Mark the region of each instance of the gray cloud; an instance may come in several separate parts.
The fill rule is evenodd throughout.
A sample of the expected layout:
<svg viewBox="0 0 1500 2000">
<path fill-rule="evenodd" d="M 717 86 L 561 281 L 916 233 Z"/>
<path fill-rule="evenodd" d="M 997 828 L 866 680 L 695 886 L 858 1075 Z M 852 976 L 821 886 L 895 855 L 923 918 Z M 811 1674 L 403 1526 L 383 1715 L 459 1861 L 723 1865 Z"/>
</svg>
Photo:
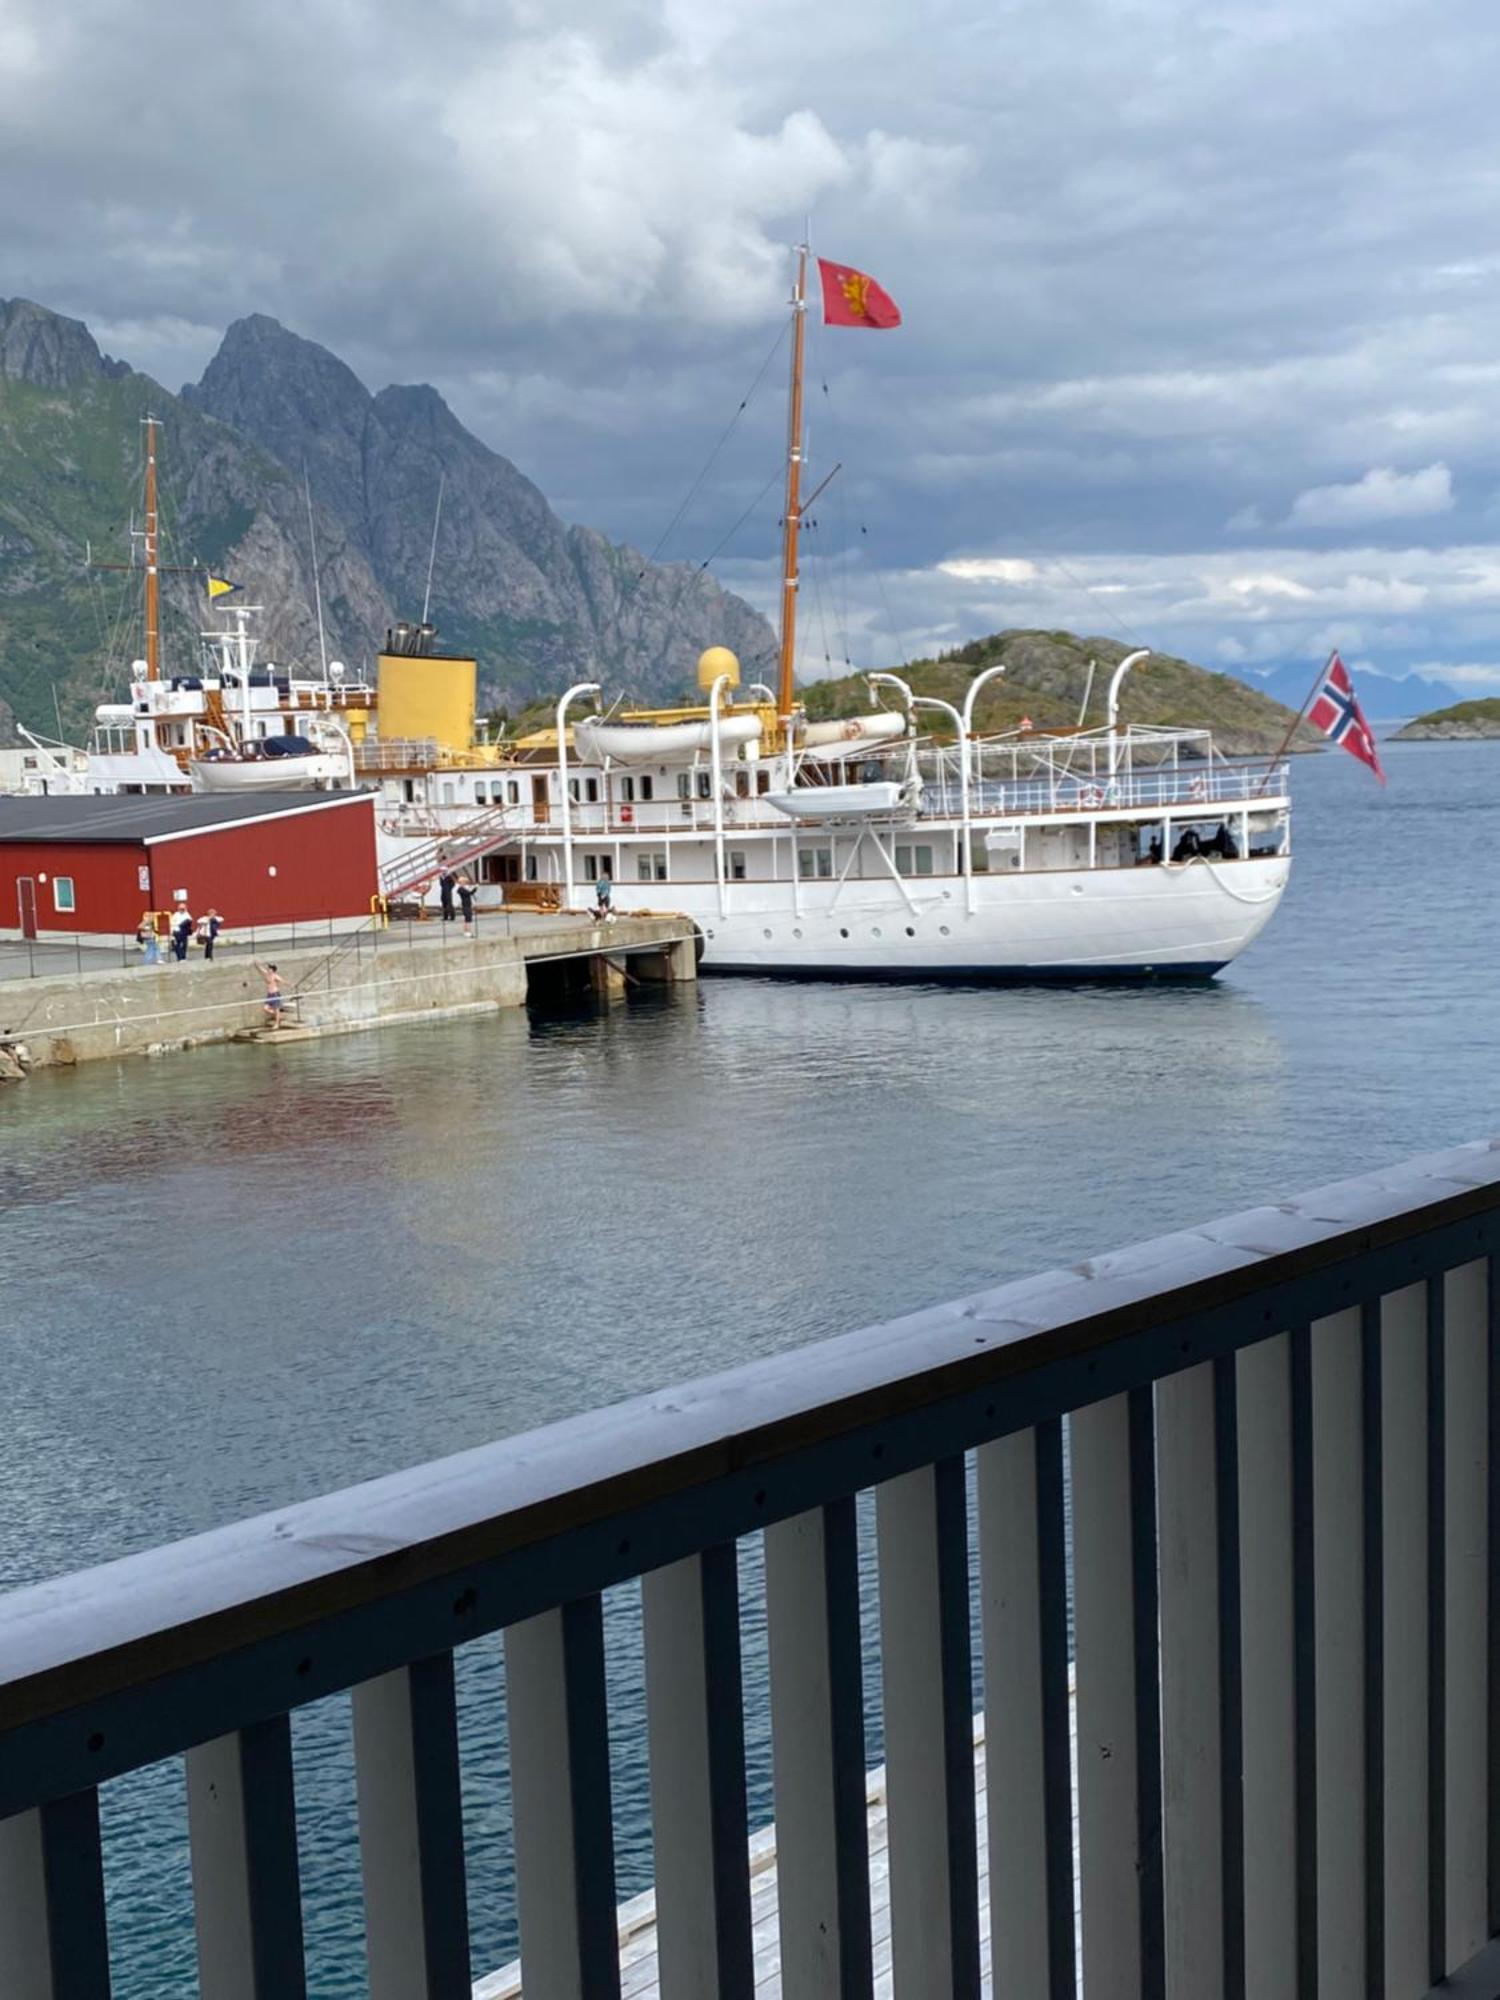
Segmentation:
<svg viewBox="0 0 1500 2000">
<path fill-rule="evenodd" d="M 821 505 L 805 614 L 809 664 L 874 661 L 1045 611 L 1045 622 L 1129 626 L 1226 664 L 1298 655 L 1333 630 L 1390 666 L 1449 658 L 1478 673 L 1500 649 L 1500 595 L 1489 581 L 1500 398 L 1500 252 L 1490 86 L 1500 52 L 1500 16 L 1481 0 L 1454 0 L 1439 34 L 1416 0 L 1058 0 L 857 0 L 503 4 L 359 0 L 313 9 L 278 0 L 216 17 L 176 0 L 122 23 L 107 0 L 2 0 L 0 16 L 0 294 L 29 294 L 90 320 L 105 346 L 174 383 L 199 370 L 229 317 L 262 309 L 338 349 L 370 382 L 429 378 L 568 513 L 650 548 L 773 342 L 791 241 L 809 208 L 821 246 L 876 273 L 904 306 L 899 335 L 826 334 L 814 342 L 813 459 L 845 468 Z M 779 359 L 666 555 L 701 560 L 761 490 L 780 453 Z M 776 511 L 773 491 L 715 566 L 769 602 Z M 1034 563 L 1029 590 L 963 564 Z"/>
</svg>

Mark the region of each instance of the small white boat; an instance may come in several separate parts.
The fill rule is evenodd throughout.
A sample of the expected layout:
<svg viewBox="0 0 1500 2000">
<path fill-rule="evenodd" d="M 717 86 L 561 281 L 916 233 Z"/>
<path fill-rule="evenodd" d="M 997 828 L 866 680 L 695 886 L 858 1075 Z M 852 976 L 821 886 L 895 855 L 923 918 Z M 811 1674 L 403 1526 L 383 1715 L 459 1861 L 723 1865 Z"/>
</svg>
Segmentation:
<svg viewBox="0 0 1500 2000">
<path fill-rule="evenodd" d="M 637 765 L 658 763 L 712 750 L 713 728 L 709 719 L 660 722 L 626 720 L 607 722 L 585 717 L 574 726 L 575 749 L 582 760 L 599 764 Z M 759 714 L 723 715 L 718 722 L 718 738 L 722 751 L 731 752 L 761 736 L 763 725 Z"/>
<path fill-rule="evenodd" d="M 908 724 L 905 716 L 889 711 L 879 711 L 858 717 L 809 723 L 798 735 L 799 748 L 823 762 L 837 761 L 856 756 L 876 746 L 899 739 L 907 733 Z"/>
<path fill-rule="evenodd" d="M 210 755 L 189 760 L 188 768 L 195 790 L 218 793 L 233 792 L 292 791 L 347 784 L 349 775 L 348 756 L 315 751 L 299 755 Z"/>
<path fill-rule="evenodd" d="M 860 784 L 829 786 L 804 786 L 792 790 L 765 794 L 765 803 L 792 819 L 821 822 L 855 820 L 891 815 L 901 808 L 907 787 L 895 781 L 877 781 Z"/>
</svg>

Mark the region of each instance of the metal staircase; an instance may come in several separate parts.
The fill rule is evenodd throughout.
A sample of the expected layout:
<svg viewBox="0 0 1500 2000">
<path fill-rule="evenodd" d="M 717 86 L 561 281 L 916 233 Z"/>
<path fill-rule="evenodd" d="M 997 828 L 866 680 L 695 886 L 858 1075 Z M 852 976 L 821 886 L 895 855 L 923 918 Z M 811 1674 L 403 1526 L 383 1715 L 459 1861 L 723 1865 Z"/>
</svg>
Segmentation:
<svg viewBox="0 0 1500 2000">
<path fill-rule="evenodd" d="M 512 840 L 520 828 L 518 809 L 503 807 L 480 813 L 447 831 L 440 837 L 410 846 L 380 865 L 380 892 L 389 901 L 433 880 L 445 866 L 455 869 L 469 864 Z"/>
</svg>

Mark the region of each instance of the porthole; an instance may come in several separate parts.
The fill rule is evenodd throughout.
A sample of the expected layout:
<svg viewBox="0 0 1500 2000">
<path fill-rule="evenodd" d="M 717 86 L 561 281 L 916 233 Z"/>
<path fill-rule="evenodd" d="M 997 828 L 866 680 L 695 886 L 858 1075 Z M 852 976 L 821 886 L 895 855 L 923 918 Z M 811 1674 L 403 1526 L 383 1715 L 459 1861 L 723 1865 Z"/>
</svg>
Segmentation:
<svg viewBox="0 0 1500 2000">
<path fill-rule="evenodd" d="M 915 929 L 909 925 L 906 929 L 906 935 L 910 938 L 914 938 L 915 934 Z"/>
<path fill-rule="evenodd" d="M 940 934 L 945 937 L 950 934 L 949 927 L 943 924 L 940 928 Z"/>
<path fill-rule="evenodd" d="M 849 937 L 849 932 L 846 928 L 842 928 L 839 933 L 841 938 L 847 940 Z"/>
<path fill-rule="evenodd" d="M 800 928 L 794 928 L 793 935 L 794 939 L 800 941 L 804 934 Z"/>
<path fill-rule="evenodd" d="M 763 935 L 766 940 L 770 940 L 772 937 L 772 933 L 771 929 L 767 928 L 763 930 Z"/>
<path fill-rule="evenodd" d="M 882 933 L 879 927 L 872 927 L 872 936 L 878 938 L 882 936 Z"/>
</svg>

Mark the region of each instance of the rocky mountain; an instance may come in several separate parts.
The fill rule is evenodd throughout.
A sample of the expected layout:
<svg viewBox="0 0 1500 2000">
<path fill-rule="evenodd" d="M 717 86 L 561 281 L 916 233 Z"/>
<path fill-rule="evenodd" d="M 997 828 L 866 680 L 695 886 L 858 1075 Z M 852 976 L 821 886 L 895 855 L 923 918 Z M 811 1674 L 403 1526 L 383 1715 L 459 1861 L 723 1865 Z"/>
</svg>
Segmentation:
<svg viewBox="0 0 1500 2000">
<path fill-rule="evenodd" d="M 633 551 L 557 519 L 536 487 L 466 431 L 431 388 L 389 388 L 372 397 L 336 357 L 259 316 L 236 324 L 201 382 L 180 397 L 101 352 L 85 326 L 26 300 L 0 301 L 0 728 L 7 703 L 31 727 L 82 734 L 98 700 L 121 689 L 140 646 L 141 571 L 87 567 L 88 560 L 128 566 L 141 505 L 142 417 L 160 418 L 164 665 L 191 671 L 205 611 L 200 564 L 230 575 L 262 611 L 263 650 L 278 661 L 312 663 L 318 651 L 303 465 L 309 482 L 330 656 L 368 662 L 394 619 L 420 613 L 438 486 L 444 491 L 431 614 L 448 643 L 477 652 L 488 698 L 518 702 L 582 673 L 645 696 L 674 694 L 690 681 L 698 651 L 722 641 L 758 663 L 773 643 L 764 619 L 691 566 L 649 566 Z"/>
<path fill-rule="evenodd" d="M 899 670 L 915 691 L 959 704 L 977 670 L 1005 661 L 1006 673 L 981 691 L 975 707 L 975 726 L 983 732 L 1013 729 L 1026 717 L 1039 728 L 1103 724 L 1110 674 L 1133 647 L 1108 638 L 1082 638 L 1066 632 L 1012 629 L 973 642 L 933 660 L 919 661 Z M 1216 746 L 1227 755 L 1260 755 L 1277 750 L 1296 712 L 1230 675 L 1208 671 L 1176 657 L 1154 653 L 1130 672 L 1122 686 L 1120 712 L 1125 723 L 1211 727 Z M 805 691 L 808 715 L 822 719 L 853 714 L 868 708 L 868 691 L 861 675 L 815 683 Z M 1322 748 L 1322 738 L 1304 726 L 1293 746 L 1302 749 Z M 928 712 L 922 723 L 944 735 L 941 717 Z"/>
<path fill-rule="evenodd" d="M 83 735 L 98 699 L 119 693 L 141 648 L 142 571 L 130 528 L 141 520 L 144 416 L 160 420 L 158 449 L 163 562 L 163 651 L 166 670 L 192 671 L 206 608 L 199 564 L 231 571 L 266 610 L 267 650 L 278 659 L 303 660 L 317 656 L 306 512 L 301 485 L 276 460 L 146 377 L 101 354 L 86 327 L 23 300 L 0 302 L 0 701 L 32 728 Z M 339 607 L 339 636 L 381 630 L 388 603 L 372 571 L 331 514 L 315 510 L 325 598 Z"/>
<path fill-rule="evenodd" d="M 388 387 L 373 396 L 331 352 L 259 314 L 233 324 L 199 384 L 184 391 L 185 400 L 234 428 L 299 475 L 304 463 L 314 498 L 334 518 L 403 616 L 419 615 L 432 558 L 434 615 L 446 641 L 477 655 L 492 692 L 510 700 L 560 687 L 568 678 L 593 677 L 646 694 L 673 694 L 689 683 L 697 654 L 710 643 L 725 643 L 761 667 L 775 642 L 763 618 L 690 565 L 648 566 L 636 551 L 614 545 L 591 529 L 563 524 L 534 483 L 462 427 L 435 389 L 423 386 Z"/>
</svg>

